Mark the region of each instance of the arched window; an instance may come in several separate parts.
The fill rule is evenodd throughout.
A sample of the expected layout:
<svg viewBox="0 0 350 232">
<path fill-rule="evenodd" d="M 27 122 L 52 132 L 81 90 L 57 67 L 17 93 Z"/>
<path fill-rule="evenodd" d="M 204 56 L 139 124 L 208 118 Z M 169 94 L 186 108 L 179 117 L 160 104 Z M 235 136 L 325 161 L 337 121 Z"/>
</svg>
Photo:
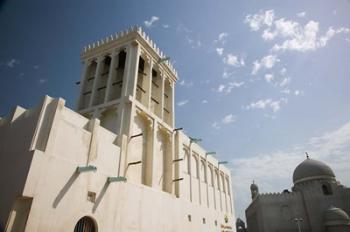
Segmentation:
<svg viewBox="0 0 350 232">
<path fill-rule="evenodd" d="M 215 170 L 215 181 L 217 189 L 220 190 L 220 181 L 218 171 L 219 170 Z"/>
<path fill-rule="evenodd" d="M 191 166 L 192 166 L 191 169 L 191 173 L 192 177 L 199 178 L 199 166 L 198 159 L 196 155 L 192 155 Z"/>
<path fill-rule="evenodd" d="M 209 182 L 210 186 L 214 186 L 214 182 L 213 177 L 214 179 L 213 174 L 213 170 L 211 166 L 208 166 L 209 170 Z"/>
<path fill-rule="evenodd" d="M 324 195 L 332 195 L 332 190 L 330 185 L 326 183 L 322 184 L 322 190 Z"/>
<path fill-rule="evenodd" d="M 97 228 L 96 224 L 93 219 L 87 216 L 84 216 L 78 221 L 74 229 L 74 232 L 97 232 Z"/>
<path fill-rule="evenodd" d="M 184 148 L 183 150 L 184 154 L 184 166 L 183 171 L 188 174 L 190 173 L 190 165 L 189 158 L 189 154 L 188 150 Z"/>
<path fill-rule="evenodd" d="M 226 177 L 226 181 L 227 191 L 228 195 L 230 195 L 230 184 L 229 179 L 230 178 Z"/>
<path fill-rule="evenodd" d="M 206 170 L 205 169 L 206 165 L 204 160 L 201 160 L 201 166 L 200 171 L 201 181 L 205 183 L 207 182 L 206 174 Z"/>
<path fill-rule="evenodd" d="M 223 174 L 221 174 L 222 188 L 222 192 L 226 193 L 224 192 L 226 192 L 225 183 L 225 179 Z"/>
</svg>

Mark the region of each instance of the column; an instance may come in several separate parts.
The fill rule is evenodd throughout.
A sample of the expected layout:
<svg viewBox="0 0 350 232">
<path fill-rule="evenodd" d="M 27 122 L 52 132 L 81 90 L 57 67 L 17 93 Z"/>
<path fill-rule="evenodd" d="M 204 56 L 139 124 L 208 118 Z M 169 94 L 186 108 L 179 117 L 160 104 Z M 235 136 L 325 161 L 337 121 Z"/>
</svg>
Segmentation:
<svg viewBox="0 0 350 232">
<path fill-rule="evenodd" d="M 174 103 L 175 95 L 174 97 L 175 93 L 175 86 L 174 82 L 170 82 L 171 84 L 170 83 L 171 88 L 171 92 L 169 97 L 170 97 L 171 108 L 170 111 L 171 111 L 170 114 L 171 119 L 170 126 L 173 127 L 175 126 L 175 112 Z"/>
<path fill-rule="evenodd" d="M 119 61 L 119 52 L 113 51 L 111 55 L 111 63 L 108 78 L 107 82 L 107 86 L 105 96 L 104 103 L 108 102 L 111 89 L 112 89 L 113 78 L 116 74 L 116 71 L 117 65 Z"/>
<path fill-rule="evenodd" d="M 188 175 L 189 173 L 190 185 L 190 199 L 191 203 L 193 201 L 192 190 L 192 143 L 190 140 L 189 151 L 189 155 L 188 160 L 190 169 Z"/>
<path fill-rule="evenodd" d="M 140 48 L 139 44 L 135 41 L 134 41 L 128 46 L 127 51 L 127 59 L 126 61 L 124 74 L 123 81 L 123 85 L 125 84 L 125 86 L 123 86 L 122 95 L 122 96 L 126 96 L 130 95 L 134 96 L 135 94 L 137 82 L 138 67 L 139 61 L 140 52 Z"/>
<path fill-rule="evenodd" d="M 165 76 L 163 73 L 161 76 L 161 84 L 160 95 L 161 93 L 160 100 L 161 113 L 160 116 L 161 118 L 164 122 L 164 88 L 165 80 Z"/>
<path fill-rule="evenodd" d="M 131 122 L 134 118 L 135 112 L 134 114 L 133 104 L 128 104 L 128 97 L 131 93 L 129 89 L 130 82 L 136 83 L 135 80 L 135 75 L 137 74 L 138 58 L 135 62 L 135 57 L 138 57 L 139 51 L 139 46 L 135 45 L 129 44 L 127 48 L 126 55 L 126 61 L 124 71 L 123 79 L 123 83 L 121 97 L 121 101 L 118 107 L 118 116 L 117 121 L 118 129 L 116 134 L 120 135 L 124 134 L 129 136 L 129 132 L 131 128 L 132 123 Z M 118 141 L 118 145 L 119 143 L 122 141 Z"/>
<path fill-rule="evenodd" d="M 89 107 L 92 107 L 94 100 L 96 92 L 97 82 L 98 84 L 98 80 L 100 77 L 100 75 L 103 59 L 104 61 L 103 57 L 98 57 L 97 60 L 97 66 L 93 83 L 91 98 L 90 100 Z"/>
</svg>

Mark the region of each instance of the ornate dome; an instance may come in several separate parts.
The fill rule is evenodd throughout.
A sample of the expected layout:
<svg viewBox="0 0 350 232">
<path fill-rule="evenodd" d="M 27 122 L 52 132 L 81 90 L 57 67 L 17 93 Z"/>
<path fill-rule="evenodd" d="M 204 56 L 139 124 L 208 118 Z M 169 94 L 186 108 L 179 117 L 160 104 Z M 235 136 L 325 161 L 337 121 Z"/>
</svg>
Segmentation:
<svg viewBox="0 0 350 232">
<path fill-rule="evenodd" d="M 258 190 L 258 186 L 254 183 L 254 180 L 253 183 L 250 185 L 250 189 L 253 190 Z"/>
<path fill-rule="evenodd" d="M 350 218 L 346 212 L 339 208 L 334 207 L 332 206 L 324 212 L 324 221 L 325 225 L 350 225 Z"/>
<path fill-rule="evenodd" d="M 308 158 L 298 165 L 294 171 L 293 176 L 293 182 L 294 184 L 305 181 L 309 180 L 320 179 L 330 179 L 335 180 L 335 175 L 331 168 L 329 166 L 322 162 Z"/>
</svg>

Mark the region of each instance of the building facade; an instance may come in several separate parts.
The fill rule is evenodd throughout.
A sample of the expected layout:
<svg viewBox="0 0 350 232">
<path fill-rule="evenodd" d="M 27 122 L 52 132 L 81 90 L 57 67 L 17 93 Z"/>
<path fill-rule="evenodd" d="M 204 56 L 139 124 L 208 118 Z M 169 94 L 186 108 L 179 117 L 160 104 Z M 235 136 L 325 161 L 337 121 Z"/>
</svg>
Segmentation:
<svg viewBox="0 0 350 232">
<path fill-rule="evenodd" d="M 4 187 L 0 194 L 0 230 L 9 231 L 147 231 L 235 231 L 234 224 L 235 219 L 230 171 L 198 144 L 199 140 L 185 135 L 180 128 L 175 128 L 174 102 L 175 85 L 177 78 L 177 73 L 165 56 L 154 43 L 140 28 L 135 27 L 128 30 L 108 37 L 85 47 L 81 56 L 84 67 L 81 79 L 77 112 L 66 107 L 64 99 L 54 99 L 46 96 L 37 108 L 27 110 L 17 106 L 9 117 L 0 118 L 0 164 L 1 168 L 0 185 Z"/>
<path fill-rule="evenodd" d="M 254 182 L 251 186 L 251 191 L 252 201 L 246 210 L 247 228 L 248 232 L 350 232 L 350 219 L 348 215 L 350 214 L 350 189 L 342 185 L 336 180 L 335 175 L 331 168 L 325 163 L 308 158 L 297 166 L 293 174 L 293 184 L 292 191 L 285 190 L 281 193 L 274 193 L 260 194 L 258 187 Z M 237 228 L 241 228 L 241 231 L 245 231 L 245 228 L 237 223 Z"/>
</svg>

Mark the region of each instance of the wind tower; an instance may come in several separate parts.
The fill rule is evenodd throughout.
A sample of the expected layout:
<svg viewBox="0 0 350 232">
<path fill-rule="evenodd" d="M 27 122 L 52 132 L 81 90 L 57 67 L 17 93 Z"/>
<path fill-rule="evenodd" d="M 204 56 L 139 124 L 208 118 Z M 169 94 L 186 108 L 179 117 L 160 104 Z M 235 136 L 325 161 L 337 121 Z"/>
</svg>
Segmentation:
<svg viewBox="0 0 350 232">
<path fill-rule="evenodd" d="M 98 118 L 101 125 L 117 135 L 116 143 L 126 154 L 121 154 L 122 160 L 120 169 L 125 171 L 128 179 L 161 189 L 168 192 L 173 192 L 171 185 L 172 171 L 171 161 L 174 155 L 174 89 L 177 78 L 177 72 L 162 52 L 148 36 L 144 33 L 140 27 L 132 27 L 131 29 L 112 35 L 85 47 L 81 57 L 84 67 L 80 83 L 80 93 L 78 101 L 78 112 L 89 118 Z"/>
</svg>

